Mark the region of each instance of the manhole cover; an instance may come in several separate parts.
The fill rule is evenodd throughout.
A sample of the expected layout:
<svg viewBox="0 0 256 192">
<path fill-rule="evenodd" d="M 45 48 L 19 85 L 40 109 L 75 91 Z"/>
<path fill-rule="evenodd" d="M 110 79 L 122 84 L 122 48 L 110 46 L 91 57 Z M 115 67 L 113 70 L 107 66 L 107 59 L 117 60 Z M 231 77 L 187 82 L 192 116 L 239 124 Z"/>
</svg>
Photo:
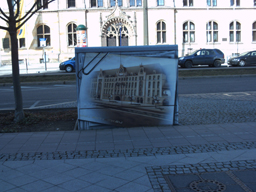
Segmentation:
<svg viewBox="0 0 256 192">
<path fill-rule="evenodd" d="M 190 188 L 193 190 L 197 192 L 221 192 L 225 190 L 226 188 L 227 187 L 223 184 L 215 180 L 196 180 L 198 181 L 194 181 L 190 184 Z"/>
</svg>

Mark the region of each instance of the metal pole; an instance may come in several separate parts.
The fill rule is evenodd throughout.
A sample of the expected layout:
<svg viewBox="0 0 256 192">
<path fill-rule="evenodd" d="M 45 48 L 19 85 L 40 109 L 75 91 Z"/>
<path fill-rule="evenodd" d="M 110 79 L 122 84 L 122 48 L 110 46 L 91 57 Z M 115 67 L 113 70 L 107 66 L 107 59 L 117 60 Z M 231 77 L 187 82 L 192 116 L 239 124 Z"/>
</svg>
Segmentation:
<svg viewBox="0 0 256 192">
<path fill-rule="evenodd" d="M 144 45 L 149 45 L 148 40 L 148 11 L 147 4 L 147 0 L 143 0 L 143 16 L 144 26 L 143 25 L 144 32 Z"/>
<path fill-rule="evenodd" d="M 45 48 L 43 48 L 44 52 L 44 56 L 45 66 L 45 71 L 47 71 L 46 60 L 46 55 Z"/>
</svg>

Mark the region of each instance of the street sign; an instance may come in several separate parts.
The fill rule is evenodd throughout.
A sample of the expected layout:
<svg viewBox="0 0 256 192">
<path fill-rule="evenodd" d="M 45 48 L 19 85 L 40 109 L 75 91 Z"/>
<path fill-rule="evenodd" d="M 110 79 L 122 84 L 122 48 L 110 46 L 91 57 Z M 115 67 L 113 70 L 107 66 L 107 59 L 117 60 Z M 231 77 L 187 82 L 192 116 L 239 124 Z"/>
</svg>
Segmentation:
<svg viewBox="0 0 256 192">
<path fill-rule="evenodd" d="M 39 38 L 40 42 L 40 47 L 45 47 L 46 45 L 46 38 Z"/>
</svg>

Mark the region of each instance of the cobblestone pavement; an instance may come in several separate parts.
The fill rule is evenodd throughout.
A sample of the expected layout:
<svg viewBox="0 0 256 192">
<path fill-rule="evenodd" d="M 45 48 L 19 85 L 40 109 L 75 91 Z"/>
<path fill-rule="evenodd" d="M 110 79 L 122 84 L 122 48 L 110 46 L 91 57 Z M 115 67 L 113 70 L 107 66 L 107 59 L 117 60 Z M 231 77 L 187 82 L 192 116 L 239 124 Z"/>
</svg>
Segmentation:
<svg viewBox="0 0 256 192">
<path fill-rule="evenodd" d="M 122 150 L 88 150 L 84 151 L 62 152 L 38 152 L 22 153 L 4 154 L 0 154 L 0 162 L 11 161 L 21 161 L 42 160 L 51 160 L 70 159 L 74 159 L 97 158 L 104 158 L 127 157 L 142 157 L 151 156 L 166 155 L 181 154 L 202 153 L 213 152 L 228 151 L 250 149 L 256 149 L 256 142 L 233 142 L 231 143 L 223 143 L 199 145 L 189 145 L 169 147 L 147 148 L 128 149 Z"/>
<path fill-rule="evenodd" d="M 195 94 L 183 94 L 179 96 L 179 121 L 181 125 L 191 125 L 210 124 L 231 123 L 254 122 L 256 121 L 256 92 L 236 92 L 234 93 L 229 93 Z"/>
</svg>

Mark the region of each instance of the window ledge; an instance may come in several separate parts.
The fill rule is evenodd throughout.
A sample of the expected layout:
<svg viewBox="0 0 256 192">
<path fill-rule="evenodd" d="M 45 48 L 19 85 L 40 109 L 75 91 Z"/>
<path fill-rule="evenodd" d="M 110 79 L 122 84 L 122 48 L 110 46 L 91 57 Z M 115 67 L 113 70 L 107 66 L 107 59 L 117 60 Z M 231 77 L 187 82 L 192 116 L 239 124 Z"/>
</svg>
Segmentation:
<svg viewBox="0 0 256 192">
<path fill-rule="evenodd" d="M 52 49 L 54 47 L 50 46 L 45 46 L 47 47 L 36 47 L 35 49 L 41 50 L 45 48 L 46 49 Z"/>
<path fill-rule="evenodd" d="M 244 44 L 241 42 L 237 42 L 239 43 L 235 42 L 229 42 L 229 44 Z M 256 42 L 255 41 L 255 43 L 256 43 Z"/>
</svg>

